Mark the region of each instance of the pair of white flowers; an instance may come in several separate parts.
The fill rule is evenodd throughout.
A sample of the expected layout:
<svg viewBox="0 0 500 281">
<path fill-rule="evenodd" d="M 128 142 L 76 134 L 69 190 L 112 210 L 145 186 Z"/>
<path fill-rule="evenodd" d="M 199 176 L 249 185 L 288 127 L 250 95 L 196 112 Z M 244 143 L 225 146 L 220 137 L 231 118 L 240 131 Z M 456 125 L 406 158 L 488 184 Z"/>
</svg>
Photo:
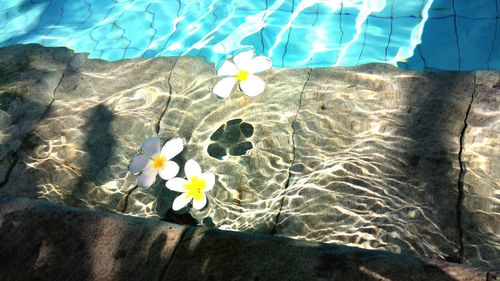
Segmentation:
<svg viewBox="0 0 500 281">
<path fill-rule="evenodd" d="M 161 142 L 159 137 L 155 136 L 150 138 L 141 146 L 142 154 L 134 156 L 129 166 L 130 173 L 141 173 L 137 179 L 139 186 L 146 187 L 150 187 L 156 180 L 157 174 L 166 181 L 166 187 L 171 190 L 182 193 L 173 202 L 173 210 L 179 210 L 186 206 L 193 200 L 193 208 L 198 210 L 203 208 L 207 204 L 207 199 L 205 193 L 211 190 L 215 183 L 215 175 L 210 172 L 202 172 L 200 165 L 193 159 L 186 161 L 184 169 L 186 178 L 174 177 L 179 173 L 180 167 L 171 159 L 183 151 L 184 145 L 184 139 L 176 138 L 167 141 L 160 150 Z"/>
<path fill-rule="evenodd" d="M 159 137 L 151 137 L 141 147 L 143 154 L 134 156 L 129 166 L 130 173 L 140 174 L 137 180 L 139 186 L 146 187 L 150 187 L 156 180 L 157 174 L 166 181 L 166 187 L 171 190 L 182 193 L 173 201 L 173 210 L 178 210 L 188 205 L 192 199 L 194 208 L 199 210 L 205 206 L 207 202 L 205 193 L 211 190 L 215 183 L 215 175 L 210 172 L 202 172 L 200 165 L 194 160 L 188 160 L 185 165 L 184 169 L 186 178 L 174 177 L 179 173 L 180 167 L 171 159 L 183 151 L 184 145 L 184 141 L 179 138 L 175 138 L 167 142 L 160 148 L 161 142 Z M 271 60 L 263 56 L 255 56 L 254 50 L 240 52 L 234 56 L 232 61 L 226 60 L 217 71 L 217 75 L 222 78 L 214 87 L 213 92 L 219 97 L 224 98 L 228 98 L 238 81 L 240 88 L 246 96 L 255 97 L 264 91 L 265 86 L 265 82 L 255 74 L 268 70 L 272 65 Z"/>
</svg>

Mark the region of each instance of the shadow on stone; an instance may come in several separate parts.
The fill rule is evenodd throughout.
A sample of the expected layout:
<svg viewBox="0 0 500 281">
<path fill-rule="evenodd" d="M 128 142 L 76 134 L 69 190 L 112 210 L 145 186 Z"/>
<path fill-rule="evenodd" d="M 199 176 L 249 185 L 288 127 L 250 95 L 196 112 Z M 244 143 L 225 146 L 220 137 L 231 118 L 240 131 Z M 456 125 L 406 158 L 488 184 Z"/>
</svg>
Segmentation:
<svg viewBox="0 0 500 281">
<path fill-rule="evenodd" d="M 35 200 L 7 197 L 0 200 L 0 254 L 0 280 L 91 280 L 159 280 L 165 266 L 170 259 L 174 248 L 184 231 L 184 227 L 125 216 L 119 216 L 68 207 L 39 200 Z"/>
<path fill-rule="evenodd" d="M 462 276 L 451 276 L 463 269 L 448 267 L 444 264 L 430 262 L 410 255 L 396 254 L 383 251 L 368 250 L 330 244 L 320 244 L 303 242 L 277 237 L 244 233 L 226 232 L 217 230 L 195 231 L 183 239 L 176 250 L 175 254 L 167 269 L 164 280 L 317 280 L 440 280 L 444 281 L 461 280 L 481 280 L 474 270 L 468 269 L 464 270 Z"/>
<path fill-rule="evenodd" d="M 54 99 L 54 92 L 61 80 L 65 68 L 72 55 L 71 51 L 64 49 L 44 49 L 36 45 L 19 45 L 0 48 L 0 130 L 2 134 L 0 141 L 0 187 L 9 185 L 7 176 L 15 175 L 15 166 L 21 166 L 14 163 L 21 155 L 23 150 L 31 151 L 33 147 L 32 136 L 36 127 L 42 119 L 46 117 L 49 108 Z M 21 168 L 24 172 L 27 167 Z"/>
<path fill-rule="evenodd" d="M 0 131 L 7 137 L 3 139 L 0 144 L 0 161 L 3 163 L 0 167 L 0 189 L 8 182 L 10 174 L 20 156 L 16 155 L 23 145 L 28 146 L 25 142 L 28 136 L 34 129 L 37 123 L 44 113 L 46 106 L 30 99 L 22 96 L 22 94 L 17 92 L 1 92 L 2 83 L 0 81 Z"/>
<path fill-rule="evenodd" d="M 463 255 L 461 241 L 462 237 L 460 219 L 462 191 L 459 187 L 460 165 L 459 161 L 460 145 L 460 140 L 464 122 L 473 89 L 473 78 L 471 74 L 442 73 L 428 72 L 424 74 L 424 79 L 429 80 L 431 88 L 421 91 L 419 83 L 414 83 L 412 92 L 422 96 L 409 97 L 408 106 L 409 119 L 403 135 L 412 139 L 413 146 L 407 148 L 405 163 L 411 178 L 419 180 L 411 183 L 419 189 L 415 194 L 424 203 L 420 209 L 420 215 L 429 218 L 436 223 L 434 232 L 432 227 L 426 227 L 426 233 L 420 233 L 421 237 L 414 237 L 424 242 L 429 239 L 446 239 L 450 242 L 440 245 L 442 252 L 450 253 L 445 259 L 452 262 L 461 262 Z M 438 213 L 441 219 L 435 218 Z"/>
<path fill-rule="evenodd" d="M 91 254 L 88 250 L 88 245 L 92 243 L 84 232 L 80 232 L 76 229 L 61 228 L 61 216 L 55 215 L 48 210 L 43 210 L 31 208 L 24 208 L 4 213 L 0 220 L 1 224 L 0 238 L 2 242 L 0 248 L 0 262 L 1 266 L 0 275 L 0 280 L 42 280 L 48 278 L 52 280 L 92 280 Z M 63 219 L 70 221 L 76 217 L 69 214 Z M 89 225 L 84 222 L 79 226 L 85 229 Z"/>
<path fill-rule="evenodd" d="M 96 185 L 101 185 L 114 178 L 107 170 L 110 167 L 111 163 L 110 163 L 116 143 L 115 137 L 112 131 L 112 124 L 114 117 L 112 112 L 103 104 L 98 104 L 98 105 L 90 109 L 85 125 L 81 128 L 84 133 L 85 131 L 86 139 L 83 147 L 87 154 L 86 162 L 82 170 L 82 173 L 78 185 L 84 194 L 90 192 L 89 187 L 91 186 L 90 181 Z"/>
<path fill-rule="evenodd" d="M 42 201 L 10 197 L 0 199 L 0 269 L 0 280 L 128 280 L 301 280 L 466 280 L 471 281 L 484 280 L 485 273 L 466 266 L 427 260 L 408 255 L 329 244 L 314 243 L 264 235 L 186 227 L 130 217 L 107 214 L 67 207 Z"/>
</svg>

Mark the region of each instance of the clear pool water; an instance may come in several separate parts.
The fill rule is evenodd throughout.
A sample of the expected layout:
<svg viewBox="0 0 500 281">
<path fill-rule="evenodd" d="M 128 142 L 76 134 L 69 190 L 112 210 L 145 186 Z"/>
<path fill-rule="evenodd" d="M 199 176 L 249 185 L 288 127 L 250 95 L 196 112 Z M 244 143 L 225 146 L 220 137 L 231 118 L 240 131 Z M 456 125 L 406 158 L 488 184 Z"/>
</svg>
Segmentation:
<svg viewBox="0 0 500 281">
<path fill-rule="evenodd" d="M 247 1 L 241 0 L 135 0 L 5 0 L 0 3 L 0 46 L 29 43 L 37 43 L 47 46 L 66 46 L 76 51 L 89 53 L 91 58 L 99 58 L 112 61 L 127 58 L 188 55 L 205 57 L 209 61 L 216 63 L 241 50 L 251 48 L 271 58 L 275 67 L 309 67 L 352 66 L 369 63 L 388 63 L 411 69 L 466 70 L 500 69 L 500 52 L 498 30 L 499 0 L 272 0 Z"/>
</svg>

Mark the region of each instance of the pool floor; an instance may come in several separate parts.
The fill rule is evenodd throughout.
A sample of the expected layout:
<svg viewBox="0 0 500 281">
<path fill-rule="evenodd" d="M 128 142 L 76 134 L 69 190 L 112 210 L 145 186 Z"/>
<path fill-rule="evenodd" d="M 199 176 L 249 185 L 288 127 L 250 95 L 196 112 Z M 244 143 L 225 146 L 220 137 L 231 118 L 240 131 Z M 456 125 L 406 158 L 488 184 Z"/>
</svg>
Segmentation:
<svg viewBox="0 0 500 281">
<path fill-rule="evenodd" d="M 131 58 L 143 58 L 179 56 L 200 56 L 216 64 L 242 50 L 251 49 L 272 59 L 274 68 L 309 68 L 339 66 L 355 66 L 370 63 L 386 63 L 409 69 L 418 70 L 428 69 L 461 71 L 500 70 L 499 0 L 458 1 L 452 0 L 431 0 L 323 1 L 277 0 L 255 1 L 156 1 L 148 0 L 126 1 L 98 0 L 72 1 L 55 1 L 47 0 L 35 1 L 11 0 L 0 3 L 0 46 L 34 43 L 55 47 L 67 47 L 78 52 L 89 53 L 90 57 L 114 61 Z"/>
</svg>

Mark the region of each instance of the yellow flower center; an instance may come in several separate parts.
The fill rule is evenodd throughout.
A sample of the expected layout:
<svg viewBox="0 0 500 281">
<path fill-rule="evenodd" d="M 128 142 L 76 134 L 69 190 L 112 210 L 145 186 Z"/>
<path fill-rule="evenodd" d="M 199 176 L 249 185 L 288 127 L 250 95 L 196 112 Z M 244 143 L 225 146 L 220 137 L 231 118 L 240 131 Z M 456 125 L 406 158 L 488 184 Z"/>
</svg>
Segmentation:
<svg viewBox="0 0 500 281">
<path fill-rule="evenodd" d="M 243 70 L 239 70 L 237 74 L 236 75 L 236 79 L 239 81 L 245 81 L 247 80 L 249 75 L 250 75 L 250 72 Z"/>
<path fill-rule="evenodd" d="M 161 155 L 157 155 L 152 158 L 152 164 L 151 164 L 153 169 L 157 170 L 161 170 L 165 168 L 167 164 L 167 161 L 165 157 Z"/>
<path fill-rule="evenodd" d="M 195 201 L 201 200 L 203 196 L 203 191 L 206 187 L 206 183 L 205 179 L 200 179 L 196 176 L 194 176 L 190 178 L 188 183 L 184 184 L 184 187 L 187 192 L 186 196 L 188 199 L 191 195 L 193 197 Z"/>
</svg>

